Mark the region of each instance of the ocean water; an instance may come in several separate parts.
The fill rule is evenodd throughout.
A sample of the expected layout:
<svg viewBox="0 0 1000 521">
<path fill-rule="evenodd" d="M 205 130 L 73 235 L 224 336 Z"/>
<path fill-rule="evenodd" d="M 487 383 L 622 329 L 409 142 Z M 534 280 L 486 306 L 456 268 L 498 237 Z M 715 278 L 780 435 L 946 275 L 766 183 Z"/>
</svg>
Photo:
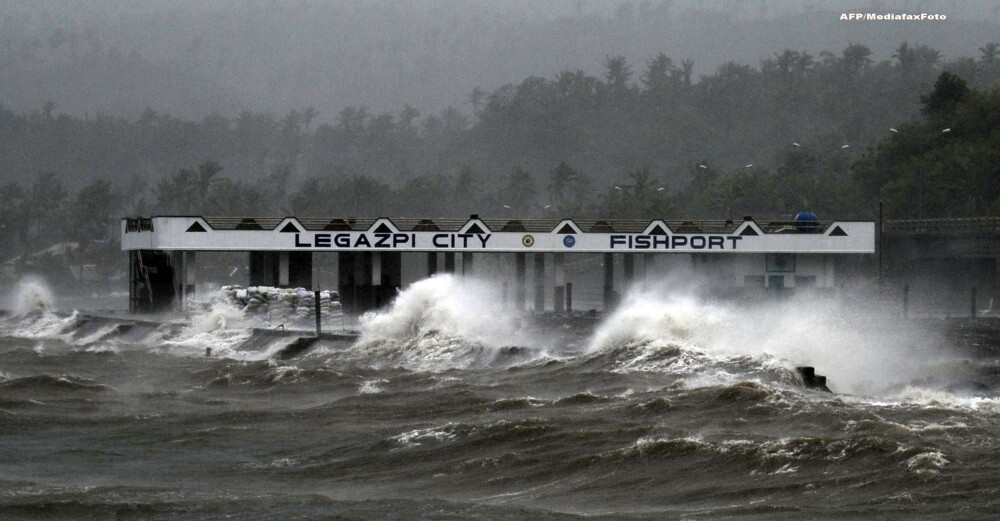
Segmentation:
<svg viewBox="0 0 1000 521">
<path fill-rule="evenodd" d="M 79 314 L 51 312 L 59 301 L 39 286 L 21 292 L 13 313 L 0 321 L 0 519 L 104 520 L 299 519 L 483 520 L 559 519 L 996 519 L 1000 513 L 1000 361 L 988 338 L 936 334 L 935 329 L 902 322 L 871 307 L 816 300 L 747 306 L 712 302 L 659 290 L 632 293 L 609 317 L 538 320 L 509 311 L 488 282 L 439 276 L 411 285 L 391 307 L 362 318 L 357 342 L 324 341 L 300 357 L 279 360 L 280 344 L 253 343 L 249 321 L 237 309 L 212 308 L 184 320 L 122 332 L 111 325 L 83 327 Z M 809 364 L 828 377 L 832 394 L 803 388 L 794 367 Z"/>
</svg>

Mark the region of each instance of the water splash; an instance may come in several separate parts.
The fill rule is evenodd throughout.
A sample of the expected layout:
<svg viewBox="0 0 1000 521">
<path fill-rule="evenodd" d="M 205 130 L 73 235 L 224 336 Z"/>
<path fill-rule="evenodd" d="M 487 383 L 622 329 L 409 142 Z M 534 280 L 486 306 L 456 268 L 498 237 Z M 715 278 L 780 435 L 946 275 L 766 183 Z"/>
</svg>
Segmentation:
<svg viewBox="0 0 1000 521">
<path fill-rule="evenodd" d="M 35 311 L 50 312 L 53 308 L 55 302 L 55 298 L 49 284 L 42 277 L 32 275 L 24 277 L 19 281 L 15 290 L 12 296 L 11 308 L 15 316 L 22 316 Z"/>
<path fill-rule="evenodd" d="M 532 338 L 523 328 L 523 316 L 506 309 L 500 290 L 484 281 L 444 274 L 416 282 L 400 294 L 388 309 L 365 314 L 361 319 L 362 334 L 352 352 L 378 365 L 396 365 L 418 370 L 443 370 L 451 368 L 474 366 L 492 361 L 499 348 L 510 346 L 540 346 L 539 339 Z"/>
<path fill-rule="evenodd" d="M 947 357 L 935 340 L 898 322 L 895 317 L 883 316 L 873 308 L 845 307 L 834 299 L 801 298 L 778 302 L 759 302 L 752 306 L 730 303 L 709 303 L 695 296 L 671 294 L 660 291 L 632 291 L 622 305 L 604 321 L 595 333 L 590 345 L 591 352 L 614 349 L 624 345 L 641 345 L 636 354 L 622 363 L 642 367 L 643 358 L 661 360 L 661 351 L 669 347 L 687 355 L 688 366 L 693 355 L 695 362 L 740 362 L 761 369 L 768 366 L 790 368 L 800 365 L 811 365 L 828 377 L 835 391 L 864 394 L 883 394 L 898 391 L 902 386 L 937 372 Z"/>
<path fill-rule="evenodd" d="M 205 333 L 225 329 L 232 322 L 238 322 L 244 320 L 244 315 L 240 308 L 229 302 L 218 300 L 210 303 L 205 311 L 200 313 L 191 319 L 191 323 L 190 328 L 197 332 Z"/>
</svg>

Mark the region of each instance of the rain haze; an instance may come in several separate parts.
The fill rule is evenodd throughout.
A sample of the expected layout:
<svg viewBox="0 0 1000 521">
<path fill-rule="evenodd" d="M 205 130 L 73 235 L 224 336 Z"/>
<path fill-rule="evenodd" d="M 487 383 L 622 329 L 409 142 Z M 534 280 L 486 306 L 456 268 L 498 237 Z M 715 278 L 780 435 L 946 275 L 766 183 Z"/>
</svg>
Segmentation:
<svg viewBox="0 0 1000 521">
<path fill-rule="evenodd" d="M 1000 507 L 1000 141 L 1000 3 L 980 0 L 778 0 L 16 1 L 0 0 L 0 455 L 0 519 L 393 519 L 996 519 Z"/>
</svg>

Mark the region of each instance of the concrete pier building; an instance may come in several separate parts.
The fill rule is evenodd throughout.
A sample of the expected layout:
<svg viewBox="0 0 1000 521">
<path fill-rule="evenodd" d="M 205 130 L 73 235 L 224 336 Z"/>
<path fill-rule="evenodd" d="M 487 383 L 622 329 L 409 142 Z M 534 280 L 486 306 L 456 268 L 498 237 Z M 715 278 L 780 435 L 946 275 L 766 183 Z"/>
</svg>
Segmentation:
<svg viewBox="0 0 1000 521">
<path fill-rule="evenodd" d="M 780 293 L 796 288 L 832 288 L 837 284 L 839 258 L 865 259 L 875 254 L 876 238 L 874 222 L 846 221 L 795 221 L 717 220 L 481 219 L 476 214 L 467 219 L 153 216 L 149 218 L 124 218 L 121 223 L 121 246 L 130 256 L 130 309 L 134 312 L 169 308 L 183 303 L 196 282 L 198 252 L 247 252 L 249 285 L 312 288 L 313 255 L 327 253 L 337 254 L 337 286 L 347 311 L 362 311 L 388 304 L 402 286 L 403 254 L 411 263 L 416 256 L 422 272 L 471 272 L 484 254 L 513 256 L 514 274 L 505 284 L 517 309 L 527 306 L 529 271 L 533 285 L 533 309 L 544 310 L 550 294 L 551 310 L 564 310 L 572 306 L 572 285 L 566 278 L 567 260 L 582 254 L 600 255 L 603 260 L 602 298 L 605 309 L 612 307 L 616 299 L 615 266 L 620 264 L 624 285 L 646 271 L 658 254 L 683 254 L 692 257 L 692 265 L 728 286 Z"/>
</svg>

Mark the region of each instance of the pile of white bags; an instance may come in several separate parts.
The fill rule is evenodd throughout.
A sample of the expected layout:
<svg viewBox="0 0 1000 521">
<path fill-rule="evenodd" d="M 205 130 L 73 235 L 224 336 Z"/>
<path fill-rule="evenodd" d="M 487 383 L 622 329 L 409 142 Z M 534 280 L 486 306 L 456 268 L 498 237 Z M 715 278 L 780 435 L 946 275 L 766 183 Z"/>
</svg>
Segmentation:
<svg viewBox="0 0 1000 521">
<path fill-rule="evenodd" d="M 236 285 L 221 287 L 221 292 L 227 301 L 241 308 L 244 313 L 254 315 L 267 315 L 273 318 L 285 318 L 306 319 L 313 318 L 315 314 L 315 292 L 302 288 L 281 288 L 265 286 L 251 286 L 246 288 Z M 320 291 L 320 312 L 323 317 L 338 316 L 342 315 L 342 309 L 339 299 L 339 294 L 335 291 Z"/>
</svg>

